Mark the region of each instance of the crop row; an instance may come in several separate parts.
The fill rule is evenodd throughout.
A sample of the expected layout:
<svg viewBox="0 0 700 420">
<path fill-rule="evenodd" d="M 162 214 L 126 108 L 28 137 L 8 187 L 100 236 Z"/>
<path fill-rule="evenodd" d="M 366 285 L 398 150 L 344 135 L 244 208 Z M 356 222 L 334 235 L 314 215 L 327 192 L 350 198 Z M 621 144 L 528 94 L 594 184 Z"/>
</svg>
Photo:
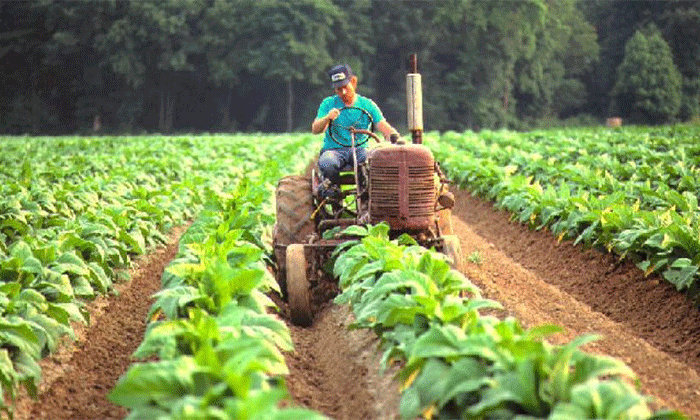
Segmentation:
<svg viewBox="0 0 700 420">
<path fill-rule="evenodd" d="M 576 243 L 599 247 L 631 259 L 647 273 L 658 272 L 679 290 L 697 295 L 700 272 L 700 215 L 697 196 L 700 192 L 700 146 L 697 142 L 700 129 L 690 126 L 672 126 L 656 128 L 631 127 L 611 130 L 602 128 L 518 133 L 509 131 L 435 135 L 429 136 L 429 143 L 452 180 L 479 195 L 497 202 L 499 206 L 512 212 L 514 218 L 536 229 L 547 228 L 560 238 L 570 238 Z"/>
<path fill-rule="evenodd" d="M 256 181 L 240 184 L 236 192 L 216 205 L 212 202 L 181 238 L 179 255 L 168 265 L 163 277 L 163 289 L 158 293 L 150 315 L 151 321 L 143 341 L 133 356 L 140 359 L 158 360 L 133 363 L 108 396 L 113 402 L 130 409 L 129 419 L 192 418 L 258 420 L 320 420 L 325 417 L 311 411 L 295 407 L 280 408 L 281 402 L 288 399 L 283 377 L 288 373 L 282 351 L 292 351 L 292 343 L 289 331 L 285 324 L 270 312 L 274 304 L 267 296 L 267 292 L 280 289 L 265 263 L 266 253 L 270 251 L 261 240 L 265 226 L 270 226 L 274 216 L 260 212 L 261 208 L 269 199 L 269 191 Z"/>
<path fill-rule="evenodd" d="M 384 351 L 385 363 L 401 362 L 399 377 L 404 385 L 400 408 L 403 418 L 527 418 L 579 419 L 584 418 L 642 419 L 660 418 L 681 419 L 683 415 L 667 412 L 651 413 L 644 397 L 631 385 L 635 375 L 621 362 L 610 357 L 588 355 L 578 348 L 594 337 L 583 336 L 563 346 L 551 346 L 544 338 L 560 329 L 550 325 L 524 330 L 516 319 L 481 315 L 480 309 L 499 307 L 497 303 L 481 298 L 478 290 L 461 274 L 451 269 L 442 255 L 419 247 L 408 236 L 389 242 L 386 225 L 355 227 L 346 232 L 364 238 L 339 249 L 333 268 L 343 291 L 336 301 L 353 305 L 357 327 L 370 328 L 379 335 Z M 268 313 L 271 303 L 264 293 L 277 287 L 263 263 L 269 253 L 269 227 L 274 219 L 269 207 L 271 185 L 281 174 L 261 165 L 261 177 L 235 183 L 236 188 L 213 199 L 182 238 L 179 256 L 170 265 L 163 278 L 164 289 L 157 294 L 150 316 L 153 321 L 135 357 L 157 359 L 133 364 L 109 396 L 113 401 L 131 409 L 130 418 L 171 418 L 314 419 L 322 416 L 302 409 L 282 409 L 286 395 L 282 379 L 287 372 L 280 351 L 292 350 L 289 334 L 282 324 Z"/>
<path fill-rule="evenodd" d="M 126 278 L 132 258 L 163 242 L 171 228 L 193 218 L 212 197 L 226 196 L 225 190 L 248 175 L 255 176 L 270 155 L 285 156 L 310 140 L 302 137 L 231 136 L 165 137 L 141 137 L 86 137 L 26 138 L 8 137 L 0 139 L 0 274 L 0 408 L 11 416 L 12 406 L 6 399 L 14 399 L 19 384 L 24 385 L 30 395 L 35 395 L 41 376 L 38 360 L 54 350 L 63 337 L 73 335 L 72 322 L 89 322 L 85 303 L 97 294 L 109 292 L 114 281 Z"/>
<path fill-rule="evenodd" d="M 384 363 L 400 363 L 399 378 L 403 384 L 400 411 L 403 419 L 425 418 L 430 419 L 548 419 L 567 420 L 596 419 L 683 419 L 681 413 L 664 411 L 652 413 L 645 399 L 632 384 L 636 376 L 624 363 L 611 357 L 589 354 L 580 350 L 580 346 L 596 338 L 592 336 L 581 336 L 562 346 L 550 345 L 545 338 L 561 329 L 555 326 L 541 326 L 525 330 L 517 320 L 510 317 L 503 319 L 479 313 L 484 308 L 499 308 L 499 304 L 481 297 L 478 289 L 460 273 L 450 268 L 444 256 L 418 246 L 408 236 L 389 241 L 388 226 L 381 224 L 373 227 L 353 228 L 349 232 L 365 238 L 337 253 L 334 269 L 343 290 L 335 302 L 351 304 L 355 317 L 354 327 L 371 329 L 379 336 L 384 352 Z"/>
<path fill-rule="evenodd" d="M 282 352 L 293 350 L 289 329 L 273 312 L 274 303 L 265 294 L 280 289 L 268 268 L 267 259 L 271 252 L 269 235 L 274 219 L 271 189 L 283 173 L 304 171 L 299 165 L 309 161 L 309 147 L 276 154 L 280 162 L 285 162 L 284 170 L 274 162 L 260 163 L 254 176 L 238 179 L 226 193 L 210 198 L 204 211 L 200 212 L 180 240 L 180 249 L 175 259 L 168 265 L 162 279 L 163 287 L 156 295 L 149 317 L 152 321 L 141 344 L 133 356 L 138 359 L 151 360 L 133 363 L 108 396 L 113 402 L 130 409 L 129 419 L 147 418 L 270 419 L 324 419 L 321 415 L 305 409 L 279 406 L 289 398 L 283 381 L 288 372 Z"/>
</svg>

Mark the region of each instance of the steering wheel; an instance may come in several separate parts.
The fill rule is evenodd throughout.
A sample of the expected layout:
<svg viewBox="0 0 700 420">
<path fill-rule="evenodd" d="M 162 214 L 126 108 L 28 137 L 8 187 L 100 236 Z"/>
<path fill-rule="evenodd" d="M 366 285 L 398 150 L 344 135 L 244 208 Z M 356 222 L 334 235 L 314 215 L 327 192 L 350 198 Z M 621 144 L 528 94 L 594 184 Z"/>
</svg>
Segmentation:
<svg viewBox="0 0 700 420">
<path fill-rule="evenodd" d="M 361 108 L 350 106 L 342 107 L 338 116 L 328 124 L 328 129 L 331 139 L 340 146 L 345 147 L 351 147 L 353 143 L 353 136 L 355 141 L 355 146 L 363 146 L 368 142 L 370 137 L 372 137 L 379 141 L 377 136 L 373 133 L 374 123 L 370 113 Z"/>
</svg>

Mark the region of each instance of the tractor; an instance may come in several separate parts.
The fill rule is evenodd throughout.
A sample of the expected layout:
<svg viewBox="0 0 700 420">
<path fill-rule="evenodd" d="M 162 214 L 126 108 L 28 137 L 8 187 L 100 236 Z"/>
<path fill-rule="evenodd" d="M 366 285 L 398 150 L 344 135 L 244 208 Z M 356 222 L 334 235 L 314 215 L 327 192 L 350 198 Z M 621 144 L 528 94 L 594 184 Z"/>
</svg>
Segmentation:
<svg viewBox="0 0 700 420">
<path fill-rule="evenodd" d="M 338 194 L 330 197 L 319 193 L 320 175 L 315 167 L 310 174 L 286 176 L 279 181 L 276 191 L 276 221 L 273 237 L 274 256 L 277 263 L 276 279 L 288 304 L 291 323 L 301 326 L 310 326 L 313 321 L 314 309 L 312 303 L 331 299 L 334 291 L 327 286 L 329 275 L 323 271 L 336 247 L 354 238 L 333 233 L 353 225 L 388 223 L 391 238 L 408 233 L 419 245 L 445 253 L 453 267 L 458 269 L 462 259 L 459 241 L 452 231 L 451 220 L 451 209 L 454 205 L 454 197 L 448 190 L 449 183 L 429 149 L 422 144 L 422 100 L 420 75 L 417 71 L 415 55 L 411 55 L 407 78 L 408 127 L 411 133 L 411 144 L 407 144 L 398 137 L 392 137 L 390 142 L 383 142 L 369 151 L 366 161 L 358 165 L 355 158 L 352 167 L 344 169 L 336 186 Z M 348 126 L 330 123 L 328 127 L 332 138 L 349 142 L 353 150 L 371 140 L 381 143 L 373 132 L 371 118 L 359 108 L 346 107 L 340 110 L 354 123 Z"/>
</svg>

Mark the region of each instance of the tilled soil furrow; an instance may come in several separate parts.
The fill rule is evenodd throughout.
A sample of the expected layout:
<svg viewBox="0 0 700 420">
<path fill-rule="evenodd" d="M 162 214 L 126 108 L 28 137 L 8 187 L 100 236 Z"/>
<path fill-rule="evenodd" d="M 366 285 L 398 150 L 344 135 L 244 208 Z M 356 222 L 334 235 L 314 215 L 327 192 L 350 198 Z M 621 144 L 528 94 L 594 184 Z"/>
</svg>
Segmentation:
<svg viewBox="0 0 700 420">
<path fill-rule="evenodd" d="M 128 414 L 125 409 L 114 405 L 107 399 L 107 395 L 132 362 L 131 355 L 142 341 L 146 328 L 146 318 L 152 303 L 151 296 L 160 289 L 163 270 L 178 251 L 178 241 L 183 229 L 178 229 L 171 235 L 169 244 L 138 261 L 129 282 L 116 286 L 117 294 L 101 298 L 89 307 L 91 314 L 91 323 L 80 334 L 77 342 L 60 349 L 58 353 L 41 362 L 42 369 L 48 373 L 40 386 L 39 398 L 35 401 L 25 397 L 18 401 L 16 419 L 39 420 L 100 420 L 123 419 Z"/>
<path fill-rule="evenodd" d="M 585 333 L 602 334 L 602 339 L 588 346 L 588 350 L 618 358 L 624 361 L 639 375 L 643 393 L 658 398 L 658 405 L 680 410 L 693 418 L 700 418 L 700 376 L 698 372 L 698 347 L 688 346 L 688 342 L 697 343 L 698 310 L 679 293 L 671 294 L 668 287 L 655 279 L 644 278 L 643 273 L 631 264 L 621 263 L 614 257 L 595 250 L 585 250 L 565 242 L 559 242 L 547 232 L 532 232 L 525 227 L 510 221 L 507 213 L 494 209 L 492 205 L 461 191 L 457 195 L 457 205 L 453 222 L 465 255 L 478 255 L 481 262 L 466 264 L 466 274 L 483 289 L 486 296 L 502 303 L 507 311 L 527 325 L 556 324 L 565 328 L 566 333 L 552 339 L 563 341 Z M 679 319 L 680 312 L 697 323 L 691 327 L 686 319 Z M 653 283 L 639 288 L 638 282 Z"/>
<path fill-rule="evenodd" d="M 391 368 L 385 373 L 380 373 L 379 356 L 377 349 L 377 340 L 374 334 L 365 330 L 347 330 L 348 325 L 352 322 L 352 315 L 347 307 L 330 306 L 317 315 L 312 326 L 308 328 L 290 326 L 295 351 L 286 355 L 286 362 L 291 372 L 286 383 L 295 404 L 318 411 L 335 420 L 387 420 L 396 418 L 398 406 L 398 387 L 392 380 Z"/>
<path fill-rule="evenodd" d="M 457 203 L 454 213 L 478 235 L 495 246 L 511 259 L 549 283 L 556 286 L 611 319 L 626 325 L 632 332 L 700 373 L 700 309 L 666 281 L 655 275 L 647 276 L 630 261 L 622 261 L 615 255 L 572 245 L 572 241 L 560 241 L 546 230 L 534 231 L 521 224 L 509 221 L 510 215 L 506 212 L 495 209 L 492 203 L 477 198 L 464 191 L 458 191 L 456 195 Z"/>
</svg>

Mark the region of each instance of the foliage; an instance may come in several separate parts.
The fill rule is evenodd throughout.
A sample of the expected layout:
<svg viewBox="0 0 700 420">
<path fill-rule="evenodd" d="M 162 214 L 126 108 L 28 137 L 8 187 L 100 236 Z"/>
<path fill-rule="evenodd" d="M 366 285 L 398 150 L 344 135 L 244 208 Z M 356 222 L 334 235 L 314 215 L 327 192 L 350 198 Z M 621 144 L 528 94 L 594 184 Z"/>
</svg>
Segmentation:
<svg viewBox="0 0 700 420">
<path fill-rule="evenodd" d="M 224 200 L 246 193 L 246 200 L 235 205 L 239 218 L 228 218 L 225 226 L 234 229 L 248 228 L 238 239 L 260 245 L 262 230 L 252 228 L 253 223 L 273 220 L 271 205 L 252 206 L 271 194 L 272 187 L 249 188 L 242 175 L 264 173 L 262 162 L 268 154 L 292 153 L 303 157 L 285 162 L 291 167 L 307 160 L 313 151 L 303 146 L 312 138 L 303 135 L 292 141 L 287 136 L 267 137 L 271 142 L 261 144 L 259 136 L 147 137 L 121 137 L 3 138 L 0 142 L 0 173 L 2 198 L 0 204 L 0 329 L 0 365 L 1 409 L 9 413 L 19 384 L 33 396 L 42 375 L 37 360 L 55 350 L 62 338 L 73 334 L 71 322 L 88 322 L 84 301 L 113 290 L 113 283 L 123 278 L 133 258 L 166 241 L 166 235 L 173 227 L 184 223 L 196 214 L 214 197 Z M 268 162 L 269 171 L 280 170 L 276 162 Z"/>
<path fill-rule="evenodd" d="M 665 41 L 669 44 L 673 53 L 673 60 L 683 76 L 683 103 L 680 116 L 684 121 L 698 117 L 700 78 L 697 52 L 700 47 L 700 38 L 698 34 L 700 19 L 700 6 L 695 2 L 688 2 L 681 0 L 664 1 L 642 0 L 631 2 L 612 2 L 604 0 L 586 0 L 578 3 L 587 19 L 597 30 L 600 48 L 600 61 L 594 64 L 593 70 L 583 77 L 588 91 L 588 102 L 585 106 L 588 112 L 603 118 L 609 116 L 611 98 L 610 93 L 617 79 L 617 69 L 624 58 L 625 45 L 636 31 L 654 23 L 659 28 Z"/>
<path fill-rule="evenodd" d="M 204 209 L 181 238 L 179 253 L 166 269 L 162 279 L 164 288 L 154 296 L 156 300 L 149 315 L 150 323 L 143 341 L 134 354 L 134 358 L 152 360 L 133 363 L 108 396 L 112 401 L 131 410 L 128 418 L 207 418 L 264 420 L 271 419 L 324 419 L 321 415 L 304 409 L 279 407 L 289 402 L 283 379 L 288 372 L 282 352 L 292 350 L 291 336 L 285 324 L 272 314 L 274 303 L 264 294 L 279 287 L 264 262 L 270 246 L 262 239 L 274 220 L 270 200 L 273 184 L 285 170 L 301 171 L 300 163 L 308 160 L 310 151 L 298 147 L 298 142 L 265 145 L 267 152 L 255 156 L 256 171 L 238 176 L 225 192 L 209 196 Z M 261 162 L 269 153 L 276 153 L 285 164 L 281 166 L 273 161 Z"/>
<path fill-rule="evenodd" d="M 478 290 L 460 273 L 450 269 L 443 255 L 416 246 L 410 238 L 388 239 L 388 225 L 379 225 L 374 227 L 350 228 L 346 233 L 363 237 L 348 248 L 338 252 L 334 267 L 343 290 L 335 301 L 351 304 L 356 317 L 355 327 L 372 328 L 378 334 L 385 349 L 385 361 L 399 360 L 403 365 L 397 376 L 404 383 L 400 407 L 402 418 L 450 419 L 459 418 L 489 419 L 493 418 L 620 419 L 684 418 L 679 412 L 652 414 L 645 399 L 629 382 L 636 376 L 624 363 L 613 358 L 585 353 L 579 347 L 596 338 L 591 336 L 579 337 L 562 346 L 551 345 L 544 338 L 561 330 L 555 326 L 541 326 L 526 330 L 514 319 L 480 315 L 479 309 L 499 307 L 496 303 L 481 298 Z"/>
<path fill-rule="evenodd" d="M 360 74 L 360 92 L 374 97 L 396 127 L 405 119 L 404 76 L 406 55 L 417 52 L 426 87 L 425 110 L 429 129 L 454 130 L 533 126 L 542 118 L 564 118 L 581 113 L 607 117 L 610 94 L 625 43 L 639 26 L 653 21 L 661 29 L 683 76 L 683 118 L 692 118 L 698 109 L 697 6 L 694 2 L 608 2 L 572 0 L 485 1 L 455 0 L 441 2 L 364 0 L 360 1 L 336 0 L 280 2 L 243 0 L 155 0 L 90 2 L 82 1 L 41 0 L 36 2 L 3 2 L 0 17 L 8 26 L 0 36 L 0 65 L 4 89 L 0 90 L 0 121 L 6 133 L 89 132 L 99 116 L 106 132 L 129 130 L 168 131 L 276 131 L 307 130 L 321 98 L 330 93 L 324 72 L 335 62 L 349 62 Z"/>
<path fill-rule="evenodd" d="M 625 57 L 618 70 L 618 78 L 613 90 L 613 94 L 623 117 L 630 117 L 634 122 L 663 123 L 673 119 L 679 112 L 681 104 L 681 92 L 682 76 L 674 64 L 671 50 L 656 27 L 652 26 L 646 31 L 637 31 L 627 44 L 625 51 Z"/>
<path fill-rule="evenodd" d="M 449 133 L 429 141 L 437 157 L 454 181 L 512 212 L 513 218 L 535 229 L 547 229 L 560 238 L 567 238 L 587 246 L 595 246 L 631 259 L 647 273 L 659 273 L 681 291 L 697 296 L 700 261 L 700 219 L 697 200 L 698 191 L 697 128 L 692 126 L 671 126 L 655 128 L 633 127 L 613 130 L 598 128 L 539 131 L 520 134 L 508 131 L 457 134 Z"/>
</svg>

